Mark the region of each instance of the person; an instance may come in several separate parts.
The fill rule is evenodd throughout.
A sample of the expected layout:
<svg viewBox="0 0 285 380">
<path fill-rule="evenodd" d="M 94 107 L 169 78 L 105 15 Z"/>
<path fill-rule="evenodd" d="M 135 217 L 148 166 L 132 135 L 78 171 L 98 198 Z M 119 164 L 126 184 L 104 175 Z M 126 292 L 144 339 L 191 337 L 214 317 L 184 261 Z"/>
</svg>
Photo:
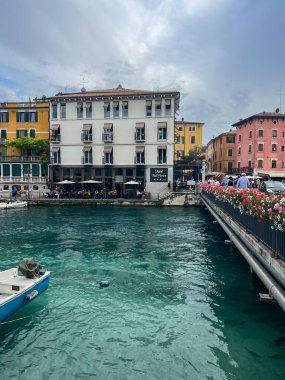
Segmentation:
<svg viewBox="0 0 285 380">
<path fill-rule="evenodd" d="M 233 178 L 230 176 L 228 182 L 227 186 L 233 186 L 234 184 Z"/>
<path fill-rule="evenodd" d="M 234 181 L 234 186 L 237 186 L 237 183 L 240 177 L 239 174 Z"/>
<path fill-rule="evenodd" d="M 221 183 L 221 186 L 228 186 L 229 177 L 227 174 L 223 179 Z"/>
<path fill-rule="evenodd" d="M 12 196 L 15 197 L 17 196 L 17 189 L 18 188 L 14 187 L 12 189 Z"/>
<path fill-rule="evenodd" d="M 3 190 L 4 189 L 0 188 L 0 198 L 3 198 Z"/>
<path fill-rule="evenodd" d="M 240 188 L 245 188 L 245 189 L 250 187 L 250 182 L 248 178 L 246 177 L 246 173 L 241 173 L 241 177 L 238 179 L 237 183 L 237 187 Z"/>
</svg>

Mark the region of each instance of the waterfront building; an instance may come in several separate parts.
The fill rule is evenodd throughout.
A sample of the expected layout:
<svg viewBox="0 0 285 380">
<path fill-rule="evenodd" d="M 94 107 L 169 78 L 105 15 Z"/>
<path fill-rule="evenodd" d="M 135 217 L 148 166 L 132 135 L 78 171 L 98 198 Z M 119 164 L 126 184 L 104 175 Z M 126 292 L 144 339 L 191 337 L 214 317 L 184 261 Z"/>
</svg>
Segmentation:
<svg viewBox="0 0 285 380">
<path fill-rule="evenodd" d="M 179 106 L 180 93 L 172 91 L 149 91 L 125 89 L 120 85 L 114 89 L 87 91 L 83 88 L 80 93 L 59 93 L 48 98 L 50 105 L 50 147 L 51 151 L 50 164 L 50 179 L 53 186 L 56 182 L 67 179 L 77 182 L 91 179 L 102 182 L 102 188 L 109 190 L 116 190 L 120 194 L 125 194 L 126 189 L 125 183 L 132 180 L 140 183 L 140 188 L 149 191 L 153 197 L 168 190 L 169 181 L 173 182 L 174 134 L 174 126 L 175 114 Z"/>
<path fill-rule="evenodd" d="M 237 148 L 236 155 L 236 160 L 237 164 L 236 171 L 239 172 L 243 171 L 249 174 L 266 177 L 285 178 L 285 114 L 281 114 L 277 108 L 276 112 L 264 112 L 253 115 L 245 119 L 242 119 L 233 125 L 236 129 L 237 136 L 236 143 Z"/>
<path fill-rule="evenodd" d="M 235 150 L 236 130 L 230 130 L 230 131 L 222 133 L 216 137 L 211 139 L 207 145 L 205 157 L 206 157 L 206 172 L 208 175 L 215 174 L 232 174 L 235 166 Z"/>
<path fill-rule="evenodd" d="M 47 166 L 42 164 L 41 160 L 37 153 L 31 149 L 20 149 L 15 147 L 7 146 L 7 142 L 18 138 L 29 137 L 49 140 L 49 104 L 46 102 L 30 102 L 5 102 L 0 103 L 0 131 L 1 135 L 0 142 L 0 187 L 7 196 L 11 195 L 12 187 L 16 187 L 18 192 L 32 190 L 39 193 L 47 188 Z"/>
<path fill-rule="evenodd" d="M 204 123 L 196 122 L 185 121 L 183 119 L 180 121 L 175 121 L 175 153 L 174 160 L 180 160 L 184 156 L 189 155 L 189 151 L 197 147 L 202 148 L 203 129 Z"/>
</svg>

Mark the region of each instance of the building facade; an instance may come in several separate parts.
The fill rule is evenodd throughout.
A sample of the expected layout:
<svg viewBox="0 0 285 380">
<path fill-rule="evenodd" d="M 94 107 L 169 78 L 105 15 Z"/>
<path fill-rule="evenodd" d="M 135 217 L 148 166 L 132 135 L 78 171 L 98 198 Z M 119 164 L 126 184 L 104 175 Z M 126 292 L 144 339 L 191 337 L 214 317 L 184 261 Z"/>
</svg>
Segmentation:
<svg viewBox="0 0 285 380">
<path fill-rule="evenodd" d="M 117 190 L 118 194 L 125 194 L 126 188 L 126 182 L 133 181 L 139 182 L 141 189 L 146 189 L 153 197 L 167 190 L 169 182 L 173 180 L 174 128 L 175 113 L 179 108 L 180 92 L 162 92 L 124 89 L 120 86 L 115 89 L 87 92 L 84 88 L 80 93 L 58 94 L 49 98 L 50 104 L 50 179 L 53 186 L 59 181 L 67 179 L 77 182 L 91 179 L 102 183 L 102 187 L 108 190 Z"/>
<path fill-rule="evenodd" d="M 188 155 L 190 150 L 196 147 L 202 148 L 203 130 L 204 123 L 192 122 L 188 122 L 183 120 L 181 121 L 175 121 L 175 152 L 174 161 L 178 160 L 182 157 Z"/>
<path fill-rule="evenodd" d="M 0 142 L 0 187 L 7 196 L 11 193 L 12 187 L 16 187 L 18 191 L 27 190 L 31 189 L 36 192 L 40 192 L 47 187 L 47 174 L 46 167 L 41 164 L 40 159 L 35 152 L 30 149 L 20 149 L 13 147 L 7 145 L 7 141 L 25 137 L 44 139 L 49 140 L 49 104 L 46 102 L 33 102 L 19 103 L 14 102 L 12 103 L 0 103 L 0 131 L 1 135 Z"/>
<path fill-rule="evenodd" d="M 236 143 L 237 148 L 236 155 L 236 160 L 237 164 L 236 169 L 237 172 L 244 172 L 255 175 L 277 177 L 285 177 L 285 115 L 280 113 L 277 108 L 276 112 L 271 113 L 267 112 L 260 113 L 241 120 L 233 125 L 236 129 L 237 136 Z"/>
<path fill-rule="evenodd" d="M 236 148 L 235 144 L 236 138 L 236 131 L 230 130 L 229 132 L 225 132 L 214 138 L 210 140 L 207 145 L 205 157 L 206 157 L 206 173 L 210 175 L 213 173 L 226 174 L 232 174 L 234 170 L 235 164 L 235 152 Z"/>
</svg>

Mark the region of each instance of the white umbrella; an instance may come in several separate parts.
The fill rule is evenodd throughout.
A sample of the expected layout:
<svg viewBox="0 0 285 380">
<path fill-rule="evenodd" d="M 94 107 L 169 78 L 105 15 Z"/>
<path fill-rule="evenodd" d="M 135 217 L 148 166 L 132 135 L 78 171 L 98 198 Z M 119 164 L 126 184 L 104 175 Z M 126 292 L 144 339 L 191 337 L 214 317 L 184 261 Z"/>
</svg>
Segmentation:
<svg viewBox="0 0 285 380">
<path fill-rule="evenodd" d="M 103 182 L 101 181 L 99 181 L 90 179 L 90 180 L 81 181 L 81 183 L 86 184 L 98 184 Z"/>
<path fill-rule="evenodd" d="M 57 183 L 57 184 L 61 185 L 70 184 L 74 184 L 75 182 L 68 180 L 64 180 Z"/>
<path fill-rule="evenodd" d="M 125 185 L 140 185 L 140 182 L 134 181 L 135 180 L 131 180 L 127 182 L 126 181 Z"/>
</svg>

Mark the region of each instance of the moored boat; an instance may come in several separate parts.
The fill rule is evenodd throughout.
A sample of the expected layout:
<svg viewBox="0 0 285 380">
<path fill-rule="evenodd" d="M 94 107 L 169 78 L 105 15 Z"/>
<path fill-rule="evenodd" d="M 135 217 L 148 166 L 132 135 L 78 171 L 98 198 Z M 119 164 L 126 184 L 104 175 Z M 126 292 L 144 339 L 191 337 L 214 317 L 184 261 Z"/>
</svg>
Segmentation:
<svg viewBox="0 0 285 380">
<path fill-rule="evenodd" d="M 50 279 L 50 272 L 38 267 L 33 258 L 29 259 L 26 259 L 21 262 L 18 268 L 13 268 L 0 272 L 0 322 L 2 322 L 28 304 L 48 288 Z"/>
<path fill-rule="evenodd" d="M 0 203 L 0 209 L 11 209 L 27 207 L 28 206 L 28 202 L 27 201 L 15 200 L 17 201 L 12 201 L 4 202 Z"/>
</svg>

